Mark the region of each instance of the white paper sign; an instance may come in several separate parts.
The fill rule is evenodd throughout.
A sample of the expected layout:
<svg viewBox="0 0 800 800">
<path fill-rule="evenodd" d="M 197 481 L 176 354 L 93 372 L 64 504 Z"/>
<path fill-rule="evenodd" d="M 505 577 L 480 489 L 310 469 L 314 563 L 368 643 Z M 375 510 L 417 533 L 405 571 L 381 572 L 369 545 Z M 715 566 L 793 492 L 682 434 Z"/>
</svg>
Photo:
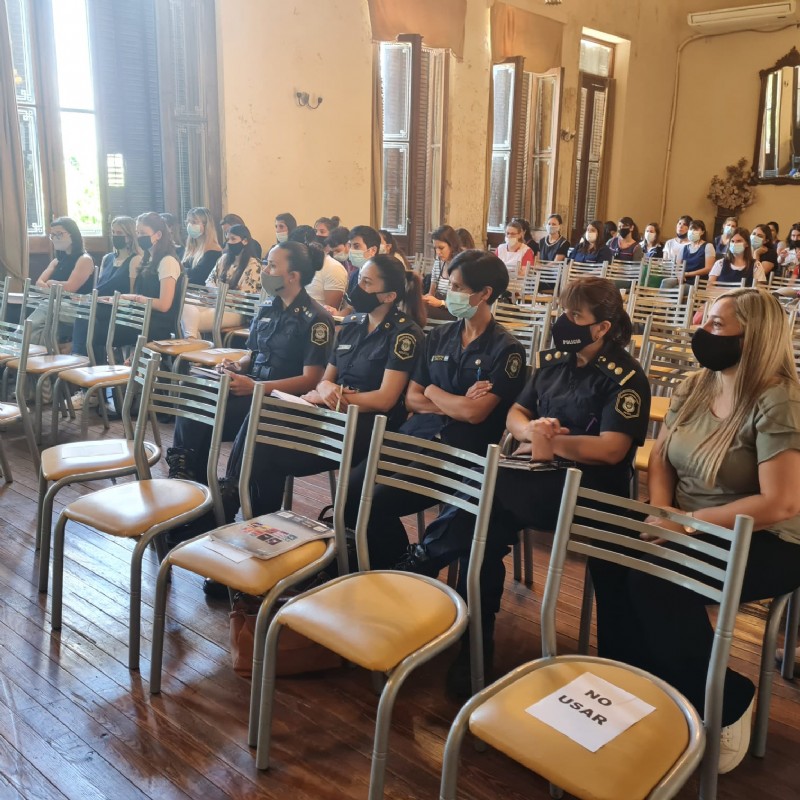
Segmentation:
<svg viewBox="0 0 800 800">
<path fill-rule="evenodd" d="M 591 752 L 595 752 L 649 714 L 653 712 L 655 708 L 626 691 L 597 676 L 587 672 L 528 708 L 526 712 L 565 735 Z"/>
</svg>

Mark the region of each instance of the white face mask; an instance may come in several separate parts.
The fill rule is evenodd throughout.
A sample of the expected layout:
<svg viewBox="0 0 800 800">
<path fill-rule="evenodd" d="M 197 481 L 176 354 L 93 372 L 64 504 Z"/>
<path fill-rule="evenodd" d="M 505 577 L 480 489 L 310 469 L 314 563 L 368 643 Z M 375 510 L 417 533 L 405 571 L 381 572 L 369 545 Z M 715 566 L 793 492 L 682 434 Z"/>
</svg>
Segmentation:
<svg viewBox="0 0 800 800">
<path fill-rule="evenodd" d="M 517 245 L 520 239 L 516 236 L 511 236 L 507 235 L 505 238 L 505 242 L 508 247 L 513 247 Z"/>
<path fill-rule="evenodd" d="M 559 232 L 559 224 L 548 223 L 546 227 L 547 231 L 549 235 L 554 236 Z"/>
<path fill-rule="evenodd" d="M 382 254 L 387 254 L 388 252 L 388 248 L 386 244 L 382 243 L 379 247 L 379 253 Z"/>
<path fill-rule="evenodd" d="M 753 233 L 750 238 L 751 245 L 754 249 L 758 249 L 762 246 L 764 242 L 764 238 Z"/>
<path fill-rule="evenodd" d="M 656 240 L 656 235 L 654 231 L 646 231 L 644 237 L 649 244 L 653 244 Z"/>
<path fill-rule="evenodd" d="M 278 243 L 282 243 L 287 241 L 288 239 L 289 234 L 286 232 L 277 232 L 276 235 L 276 239 Z"/>
<path fill-rule="evenodd" d="M 593 243 L 597 240 L 597 231 L 587 231 L 585 235 L 586 242 Z"/>
<path fill-rule="evenodd" d="M 693 229 L 688 232 L 688 237 L 691 242 L 697 242 L 701 239 L 702 231 L 695 229 Z"/>
<path fill-rule="evenodd" d="M 349 253 L 345 251 L 346 252 L 332 253 L 333 258 L 341 263 L 347 262 Z"/>
</svg>

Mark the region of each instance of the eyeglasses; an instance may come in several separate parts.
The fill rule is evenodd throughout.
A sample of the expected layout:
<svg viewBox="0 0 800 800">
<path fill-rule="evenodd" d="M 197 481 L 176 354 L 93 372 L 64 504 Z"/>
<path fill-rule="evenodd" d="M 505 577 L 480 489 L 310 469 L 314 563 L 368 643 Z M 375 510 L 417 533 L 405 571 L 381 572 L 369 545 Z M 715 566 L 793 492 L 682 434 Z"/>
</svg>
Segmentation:
<svg viewBox="0 0 800 800">
<path fill-rule="evenodd" d="M 50 233 L 48 238 L 52 241 L 59 240 L 63 238 L 69 234 L 60 232 L 54 234 Z"/>
</svg>

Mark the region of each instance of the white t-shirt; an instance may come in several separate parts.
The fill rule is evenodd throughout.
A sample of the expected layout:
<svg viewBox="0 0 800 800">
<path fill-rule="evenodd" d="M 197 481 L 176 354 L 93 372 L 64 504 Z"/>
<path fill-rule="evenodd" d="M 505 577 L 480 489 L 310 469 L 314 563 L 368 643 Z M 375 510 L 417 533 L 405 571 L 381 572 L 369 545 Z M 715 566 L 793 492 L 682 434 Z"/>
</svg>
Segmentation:
<svg viewBox="0 0 800 800">
<path fill-rule="evenodd" d="M 315 275 L 313 280 L 306 288 L 307 293 L 315 300 L 321 304 L 325 304 L 325 291 L 345 291 L 347 287 L 347 271 L 343 265 L 328 255 L 326 255 L 321 268 Z"/>
<path fill-rule="evenodd" d="M 157 271 L 159 280 L 163 280 L 170 277 L 175 279 L 177 281 L 181 274 L 181 267 L 177 259 L 171 256 L 164 256 L 159 263 Z"/>
<path fill-rule="evenodd" d="M 534 259 L 534 255 L 530 247 L 524 243 L 515 251 L 511 251 L 505 243 L 498 245 L 496 254 L 506 265 L 509 271 L 510 277 L 518 277 L 521 271 L 524 275 L 525 270 L 520 271 L 520 266 L 524 264 L 526 266 L 533 263 Z"/>
<path fill-rule="evenodd" d="M 690 243 L 688 237 L 681 239 L 674 237 L 665 242 L 663 249 L 663 256 L 664 260 L 674 261 L 679 264 L 682 259 L 682 254 L 684 246 Z"/>
<path fill-rule="evenodd" d="M 760 262 L 754 262 L 753 277 L 754 283 L 766 283 L 767 279 Z M 719 277 L 722 272 L 723 263 L 723 259 L 719 259 L 714 264 L 709 274 L 709 276 Z M 730 268 L 738 272 L 744 272 L 745 268 L 739 268 L 732 264 L 731 263 Z"/>
</svg>

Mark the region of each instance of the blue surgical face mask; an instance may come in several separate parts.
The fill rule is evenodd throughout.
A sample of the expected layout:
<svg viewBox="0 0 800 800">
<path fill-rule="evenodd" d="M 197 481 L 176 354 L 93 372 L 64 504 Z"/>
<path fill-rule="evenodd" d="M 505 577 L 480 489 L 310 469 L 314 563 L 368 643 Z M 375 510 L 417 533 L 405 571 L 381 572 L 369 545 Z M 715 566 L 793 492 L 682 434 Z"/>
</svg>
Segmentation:
<svg viewBox="0 0 800 800">
<path fill-rule="evenodd" d="M 360 269 L 367 260 L 365 256 L 363 251 L 351 249 L 349 255 L 350 262 L 356 269 Z"/>
<path fill-rule="evenodd" d="M 450 314 L 459 319 L 471 319 L 477 311 L 478 307 L 470 305 L 470 298 L 472 294 L 465 292 L 461 292 L 448 290 L 445 299 L 446 307 Z"/>
<path fill-rule="evenodd" d="M 735 230 L 733 226 L 729 225 L 725 225 L 723 229 L 723 235 L 727 237 L 729 237 L 733 234 L 734 230 Z"/>
<path fill-rule="evenodd" d="M 745 242 L 731 242 L 730 247 L 730 251 L 732 255 L 740 255 L 744 252 L 745 248 Z"/>
<path fill-rule="evenodd" d="M 688 233 L 688 237 L 691 242 L 698 242 L 701 238 L 702 232 L 697 229 L 691 229 Z"/>
<path fill-rule="evenodd" d="M 758 235 L 752 234 L 750 238 L 752 249 L 757 249 L 761 247 L 764 243 L 764 238 Z"/>
<path fill-rule="evenodd" d="M 348 260 L 348 252 L 340 252 L 338 253 L 332 253 L 333 258 L 340 263 L 343 263 Z"/>
<path fill-rule="evenodd" d="M 203 228 L 201 224 L 197 223 L 188 223 L 186 226 L 187 233 L 190 238 L 195 239 L 200 237 L 203 232 Z"/>
</svg>

